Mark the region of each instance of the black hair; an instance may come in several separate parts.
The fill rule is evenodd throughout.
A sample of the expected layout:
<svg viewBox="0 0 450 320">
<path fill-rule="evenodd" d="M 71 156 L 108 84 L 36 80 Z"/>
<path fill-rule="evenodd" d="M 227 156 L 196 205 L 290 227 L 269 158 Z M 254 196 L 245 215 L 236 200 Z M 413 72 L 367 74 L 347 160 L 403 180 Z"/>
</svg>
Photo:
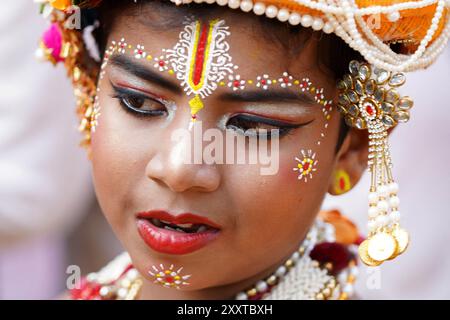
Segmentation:
<svg viewBox="0 0 450 320">
<path fill-rule="evenodd" d="M 253 16 L 260 28 L 265 29 L 263 33 L 268 41 L 272 41 L 276 44 L 282 46 L 291 58 L 297 56 L 306 40 L 313 38 L 318 42 L 318 51 L 317 64 L 321 70 L 332 77 L 336 81 L 344 76 L 348 69 L 348 65 L 351 60 L 363 60 L 362 56 L 356 51 L 350 48 L 344 41 L 334 34 L 326 34 L 320 31 L 314 31 L 310 28 L 295 26 L 261 16 Z M 190 15 L 200 19 L 204 19 L 224 10 L 232 10 L 223 7 L 193 3 L 186 5 L 176 6 L 167 1 L 155 0 L 141 0 L 136 3 L 131 0 L 116 0 L 112 1 L 103 1 L 98 9 L 83 10 L 82 25 L 92 24 L 93 20 L 100 20 L 100 27 L 94 33 L 101 53 L 105 51 L 107 38 L 114 25 L 116 15 L 125 13 L 126 7 L 133 5 L 143 7 L 151 3 L 151 10 L 164 18 L 156 23 L 150 20 L 145 22 L 161 30 L 165 30 L 178 27 L 182 24 L 182 17 Z M 339 150 L 350 129 L 341 116 L 339 134 L 335 152 Z M 139 19 L 139 7 L 131 13 Z M 248 14 L 236 10 L 236 14 L 241 14 L 248 18 Z"/>
</svg>

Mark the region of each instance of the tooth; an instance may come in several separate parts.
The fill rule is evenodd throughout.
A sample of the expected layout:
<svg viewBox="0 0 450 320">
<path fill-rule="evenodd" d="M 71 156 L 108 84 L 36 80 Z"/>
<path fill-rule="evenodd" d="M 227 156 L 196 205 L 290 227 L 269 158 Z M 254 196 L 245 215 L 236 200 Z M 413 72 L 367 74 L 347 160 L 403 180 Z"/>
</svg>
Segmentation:
<svg viewBox="0 0 450 320">
<path fill-rule="evenodd" d="M 163 220 L 159 220 L 163 223 L 168 224 L 173 224 L 171 222 Z"/>
<path fill-rule="evenodd" d="M 187 224 L 177 224 L 177 226 L 184 228 L 192 228 L 194 224 L 190 223 L 185 223 Z"/>
<path fill-rule="evenodd" d="M 173 231 L 178 231 L 168 226 L 164 226 L 164 230 L 165 229 Z"/>
<path fill-rule="evenodd" d="M 203 225 L 199 227 L 197 231 L 198 233 L 203 232 L 207 230 L 207 227 Z"/>
<path fill-rule="evenodd" d="M 151 221 L 155 226 L 160 227 L 161 225 L 160 221 L 158 219 L 154 218 L 152 218 Z"/>
<path fill-rule="evenodd" d="M 185 233 L 185 230 L 184 230 L 180 228 L 176 228 L 176 232 L 177 231 Z"/>
</svg>

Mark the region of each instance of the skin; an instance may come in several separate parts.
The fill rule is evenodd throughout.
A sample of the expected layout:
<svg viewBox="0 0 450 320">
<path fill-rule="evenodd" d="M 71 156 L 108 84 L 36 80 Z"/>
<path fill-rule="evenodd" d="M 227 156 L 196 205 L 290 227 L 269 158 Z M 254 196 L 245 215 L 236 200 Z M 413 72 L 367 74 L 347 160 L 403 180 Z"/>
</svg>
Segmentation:
<svg viewBox="0 0 450 320">
<path fill-rule="evenodd" d="M 99 81 L 101 114 L 98 127 L 92 137 L 91 152 L 95 188 L 102 210 L 117 236 L 131 256 L 134 265 L 145 279 L 140 299 L 231 299 L 237 293 L 272 273 L 299 247 L 319 211 L 326 192 L 333 193 L 333 173 L 337 168 L 348 172 L 353 186 L 357 183 L 366 166 L 367 152 L 367 137 L 360 131 L 351 129 L 339 151 L 335 150 L 338 137 L 340 116 L 334 108 L 328 129 L 320 145 L 316 143 L 323 129 L 325 119 L 319 105 L 297 101 L 233 101 L 223 98 L 231 90 L 221 87 L 204 100 L 206 106 L 199 114 L 204 129 L 217 128 L 220 120 L 228 114 L 252 112 L 264 117 L 302 125 L 280 139 L 280 169 L 277 175 L 265 176 L 260 175 L 260 165 L 187 165 L 174 155 L 179 146 L 169 138 L 176 129 L 186 129 L 190 120 L 188 101 L 193 97 L 167 88 L 156 82 L 145 81 L 114 65 L 108 65 L 103 80 Z M 279 76 L 286 70 L 298 80 L 308 76 L 316 86 L 323 87 L 327 100 L 336 96 L 335 79 L 317 66 L 317 42 L 310 40 L 295 59 L 286 59 L 285 51 L 264 37 L 252 18 L 224 10 L 217 18 L 225 20 L 231 33 L 227 39 L 231 46 L 230 53 L 243 79 L 266 73 Z M 206 217 L 222 226 L 221 234 L 216 240 L 200 250 L 184 255 L 173 255 L 158 253 L 147 246 L 139 235 L 136 225 L 136 212 L 163 209 L 173 213 L 191 212 Z M 181 27 L 166 31 L 156 30 L 126 13 L 117 18 L 107 41 L 124 39 L 131 44 L 141 44 L 156 57 L 163 48 L 171 48 L 177 42 Z M 176 106 L 176 110 L 168 115 L 150 118 L 139 118 L 125 111 L 115 97 L 112 85 L 132 88 L 164 98 Z M 157 286 L 147 274 L 151 266 L 160 264 L 184 267 L 183 274 L 191 274 L 190 285 L 177 290 Z M 298 173 L 293 171 L 301 149 L 314 151 L 319 162 L 313 177 L 306 183 L 297 179 Z M 144 14 L 156 24 L 161 17 L 149 10 Z M 159 73 L 167 80 L 179 86 L 177 80 L 166 73 Z M 153 70 L 153 63 L 133 60 Z"/>
</svg>

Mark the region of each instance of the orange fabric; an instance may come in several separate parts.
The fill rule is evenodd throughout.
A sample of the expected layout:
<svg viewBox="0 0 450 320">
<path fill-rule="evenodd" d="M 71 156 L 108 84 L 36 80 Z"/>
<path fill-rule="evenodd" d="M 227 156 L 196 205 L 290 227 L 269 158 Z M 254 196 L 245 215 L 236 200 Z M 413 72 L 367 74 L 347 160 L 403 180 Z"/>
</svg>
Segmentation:
<svg viewBox="0 0 450 320">
<path fill-rule="evenodd" d="M 334 226 L 335 232 L 336 242 L 347 245 L 354 244 L 358 241 L 359 237 L 360 237 L 359 232 L 356 226 L 353 222 L 343 215 L 342 215 L 340 211 L 336 210 L 331 210 L 327 211 L 323 211 L 319 212 L 319 217 L 323 219 L 323 221 L 329 223 Z"/>
<path fill-rule="evenodd" d="M 413 48 L 418 45 L 425 36 L 435 12 L 436 4 L 417 9 L 400 10 L 401 17 L 398 21 L 394 22 L 389 21 L 383 13 L 378 20 L 380 25 L 371 30 L 384 42 L 391 42 L 404 40 L 408 40 L 412 43 L 404 46 Z M 322 12 L 308 8 L 299 4 L 293 0 L 253 0 L 254 3 L 259 2 L 269 5 L 275 5 L 278 9 L 285 8 L 292 12 L 296 12 L 302 15 L 307 14 L 316 17 L 325 17 Z M 363 8 L 374 6 L 387 6 L 395 4 L 420 0 L 355 0 L 358 7 Z M 443 16 L 435 33 L 432 40 L 433 41 L 440 35 L 445 25 L 445 18 L 448 9 L 444 7 Z M 103 0 L 82 0 L 80 6 L 87 6 L 87 4 L 92 7 L 99 5 Z M 63 0 L 52 0 L 55 2 L 66 2 Z M 374 19 L 367 15 L 364 19 Z"/>
<path fill-rule="evenodd" d="M 401 40 L 410 40 L 417 44 L 424 38 L 429 27 L 437 5 L 433 5 L 418 9 L 411 9 L 400 11 L 401 17 L 397 22 L 390 22 L 384 14 L 379 18 L 380 27 L 372 30 L 377 36 L 385 42 Z M 257 0 L 267 5 L 274 5 L 279 8 L 286 8 L 293 12 L 297 12 L 300 14 L 309 14 L 316 17 L 321 17 L 325 16 L 322 12 L 305 7 L 292 0 Z M 407 2 L 412 0 L 356 0 L 357 5 L 361 8 L 373 6 L 387 6 L 399 3 Z M 444 19 L 441 20 L 437 30 L 434 35 L 433 40 L 440 34 L 445 24 L 445 17 L 447 10 L 445 8 L 443 13 Z M 366 20 L 371 17 L 367 16 Z"/>
</svg>

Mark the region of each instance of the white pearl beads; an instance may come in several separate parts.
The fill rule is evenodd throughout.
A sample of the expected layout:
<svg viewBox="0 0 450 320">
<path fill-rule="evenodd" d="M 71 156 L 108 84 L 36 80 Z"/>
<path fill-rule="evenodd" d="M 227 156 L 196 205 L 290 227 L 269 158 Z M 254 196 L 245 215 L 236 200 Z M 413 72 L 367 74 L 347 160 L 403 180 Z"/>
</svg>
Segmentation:
<svg viewBox="0 0 450 320">
<path fill-rule="evenodd" d="M 265 13 L 268 18 L 273 18 L 277 16 L 278 11 L 277 7 L 273 5 L 270 5 L 266 8 Z"/>
<path fill-rule="evenodd" d="M 289 17 L 290 18 L 288 20 L 290 24 L 294 26 L 300 24 L 301 20 L 301 16 L 300 15 L 296 13 L 292 13 Z"/>
<path fill-rule="evenodd" d="M 389 206 L 387 201 L 383 200 L 382 200 L 378 202 L 377 206 L 378 210 L 382 212 L 386 212 L 388 210 Z"/>
<path fill-rule="evenodd" d="M 252 10 L 253 6 L 253 3 L 250 1 L 242 1 L 240 5 L 240 9 L 244 12 L 248 12 Z"/>
<path fill-rule="evenodd" d="M 240 7 L 240 0 L 228 0 L 228 6 L 232 9 L 236 9 Z"/>
<path fill-rule="evenodd" d="M 387 196 L 389 191 L 387 186 L 386 185 L 382 185 L 377 189 L 378 195 L 382 197 L 386 197 Z"/>
<path fill-rule="evenodd" d="M 322 19 L 314 19 L 312 25 L 313 30 L 314 30 L 318 31 L 322 29 L 324 25 L 324 23 Z"/>
<path fill-rule="evenodd" d="M 263 15 L 265 12 L 265 8 L 266 8 L 265 4 L 261 3 L 256 3 L 253 7 L 253 12 L 257 15 Z"/>
<path fill-rule="evenodd" d="M 387 17 L 389 21 L 394 22 L 398 21 L 400 18 L 400 13 L 398 11 L 394 11 L 390 13 Z"/>
<path fill-rule="evenodd" d="M 256 285 L 256 288 L 258 292 L 265 292 L 268 288 L 268 284 L 264 281 L 258 281 Z"/>
<path fill-rule="evenodd" d="M 373 219 L 377 217 L 379 212 L 378 208 L 374 206 L 370 206 L 368 212 L 369 218 Z"/>
<path fill-rule="evenodd" d="M 286 9 L 282 9 L 278 11 L 277 18 L 279 21 L 284 22 L 288 20 L 290 15 L 288 10 Z"/>
<path fill-rule="evenodd" d="M 275 273 L 277 275 L 275 276 L 282 277 L 286 274 L 287 270 L 285 266 L 280 266 L 276 271 Z"/>
<path fill-rule="evenodd" d="M 237 294 L 236 297 L 237 300 L 247 300 L 248 298 L 247 294 L 243 292 L 241 292 Z"/>
<path fill-rule="evenodd" d="M 270 5 L 266 6 L 264 3 L 258 2 L 255 3 L 250 0 L 170 0 L 177 4 L 187 4 L 192 2 L 199 3 L 205 2 L 209 4 L 216 3 L 221 6 L 227 6 L 233 9 L 239 9 L 246 13 L 252 11 L 257 15 L 265 15 L 269 18 L 275 18 L 282 22 L 287 22 L 294 26 L 301 24 L 304 27 L 311 27 L 316 31 L 322 30 L 323 32 L 328 34 L 334 32 L 334 27 L 332 23 L 326 22 L 321 18 L 318 17 L 314 18 L 310 15 L 307 14 L 303 16 L 295 12 L 291 12 L 285 8 L 279 8 L 274 5 Z M 326 9 L 328 5 L 320 3 L 307 3 L 310 5 L 304 4 L 302 0 L 298 0 L 299 3 L 304 5 L 307 7 L 315 8 L 326 13 Z"/>
<path fill-rule="evenodd" d="M 286 22 L 295 26 L 300 24 L 304 27 L 311 27 L 316 31 L 321 30 L 325 33 L 334 33 L 341 38 L 352 48 L 360 52 L 363 57 L 371 64 L 387 71 L 398 72 L 411 71 L 424 68 L 430 65 L 445 48 L 450 34 L 450 12 L 444 16 L 444 12 L 449 0 L 433 0 L 407 1 L 385 6 L 373 6 L 362 8 L 351 5 L 349 1 L 337 0 L 333 2 L 319 2 L 308 0 L 294 0 L 300 5 L 323 13 L 322 17 L 313 17 L 307 14 L 303 16 L 284 8 L 279 8 L 274 5 L 267 6 L 260 2 L 253 2 L 249 0 L 194 0 L 198 3 L 204 2 L 211 3 L 215 2 L 222 6 L 228 6 L 233 9 L 240 9 L 245 12 L 253 11 L 257 15 L 265 15 L 270 18 L 276 18 L 282 22 Z M 383 41 L 374 34 L 363 17 L 371 15 L 385 15 L 390 22 L 397 22 L 401 17 L 401 12 L 410 9 L 421 9 L 435 4 L 436 9 L 430 25 L 426 33 L 415 52 L 411 55 L 398 54 L 390 49 Z M 446 26 L 431 44 L 439 25 L 445 18 Z M 191 3 L 193 0 L 170 0 L 176 4 Z"/>
<path fill-rule="evenodd" d="M 394 182 L 393 182 L 389 184 L 388 189 L 389 187 L 389 192 L 392 194 L 396 194 L 398 192 L 399 188 L 398 184 Z"/>
<path fill-rule="evenodd" d="M 397 223 L 400 219 L 401 216 L 399 211 L 392 211 L 390 215 L 391 218 L 394 223 Z"/>
<path fill-rule="evenodd" d="M 396 208 L 399 206 L 400 202 L 399 198 L 396 196 L 392 196 L 391 198 L 390 196 L 389 202 L 391 207 Z"/>
<path fill-rule="evenodd" d="M 378 194 L 375 192 L 370 192 L 369 195 L 369 204 L 373 205 L 377 204 L 378 200 Z"/>
<path fill-rule="evenodd" d="M 301 23 L 303 27 L 309 27 L 311 26 L 313 22 L 313 18 L 309 15 L 303 15 L 301 19 Z"/>
</svg>

